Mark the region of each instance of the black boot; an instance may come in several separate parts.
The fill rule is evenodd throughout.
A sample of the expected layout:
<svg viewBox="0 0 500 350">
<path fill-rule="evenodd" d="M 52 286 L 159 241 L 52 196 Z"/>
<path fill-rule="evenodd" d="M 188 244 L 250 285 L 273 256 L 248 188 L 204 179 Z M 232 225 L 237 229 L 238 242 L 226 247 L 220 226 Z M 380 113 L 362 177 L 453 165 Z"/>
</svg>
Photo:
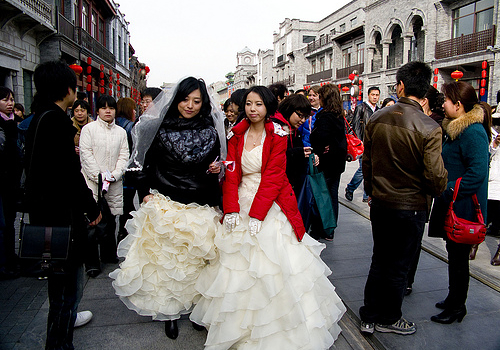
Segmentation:
<svg viewBox="0 0 500 350">
<path fill-rule="evenodd" d="M 445 310 L 439 314 L 431 317 L 431 321 L 444 324 L 450 324 L 454 322 L 456 320 L 460 323 L 465 316 L 467 312 L 465 306 L 463 306 L 457 309 L 449 309 Z"/>
<path fill-rule="evenodd" d="M 165 333 L 168 338 L 172 339 L 176 339 L 178 336 L 178 329 L 177 320 L 171 320 L 173 321 L 168 320 L 170 321 L 165 321 Z"/>
</svg>

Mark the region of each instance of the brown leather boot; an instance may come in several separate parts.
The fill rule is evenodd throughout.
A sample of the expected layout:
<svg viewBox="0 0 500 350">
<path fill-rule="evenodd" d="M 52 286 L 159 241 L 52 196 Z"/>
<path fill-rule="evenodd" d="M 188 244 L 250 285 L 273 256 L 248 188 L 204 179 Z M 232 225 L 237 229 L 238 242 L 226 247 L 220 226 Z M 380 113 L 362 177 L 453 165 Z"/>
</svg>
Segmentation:
<svg viewBox="0 0 500 350">
<path fill-rule="evenodd" d="M 469 256 L 469 260 L 473 260 L 475 259 L 479 244 L 473 244 L 471 247 Z"/>
<path fill-rule="evenodd" d="M 498 247 L 498 248 L 494 256 L 491 261 L 491 265 L 496 266 L 500 266 L 500 243 Z"/>
</svg>

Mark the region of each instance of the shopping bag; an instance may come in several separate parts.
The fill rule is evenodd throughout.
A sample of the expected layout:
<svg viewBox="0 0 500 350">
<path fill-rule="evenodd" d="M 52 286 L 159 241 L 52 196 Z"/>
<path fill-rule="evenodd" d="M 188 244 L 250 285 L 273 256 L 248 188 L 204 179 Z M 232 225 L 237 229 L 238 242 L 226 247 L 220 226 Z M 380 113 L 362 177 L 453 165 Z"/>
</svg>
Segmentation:
<svg viewBox="0 0 500 350">
<path fill-rule="evenodd" d="M 304 226 L 306 229 L 310 227 L 312 217 L 314 216 L 315 202 L 310 183 L 310 179 L 309 176 L 306 176 L 302 187 L 299 195 L 297 199 L 298 204 L 298 208 L 303 220 Z"/>
<path fill-rule="evenodd" d="M 347 152 L 346 160 L 349 162 L 353 161 L 357 159 L 362 155 L 364 151 L 364 147 L 363 143 L 356 135 L 354 131 L 345 117 L 344 116 L 346 130 Z"/>
<path fill-rule="evenodd" d="M 315 206 L 320 216 L 324 231 L 328 235 L 333 235 L 334 230 L 337 226 L 337 219 L 334 214 L 332 201 L 326 181 L 322 172 L 318 171 L 317 167 L 313 163 L 314 159 L 314 155 L 312 152 L 309 157 L 309 172 L 307 176 L 313 197 L 314 197 Z"/>
</svg>

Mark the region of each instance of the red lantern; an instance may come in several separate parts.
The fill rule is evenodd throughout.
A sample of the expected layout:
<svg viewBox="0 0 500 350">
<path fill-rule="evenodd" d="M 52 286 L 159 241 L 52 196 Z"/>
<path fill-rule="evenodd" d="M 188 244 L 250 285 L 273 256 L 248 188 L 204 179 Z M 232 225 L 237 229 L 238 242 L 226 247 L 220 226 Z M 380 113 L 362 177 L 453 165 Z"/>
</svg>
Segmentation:
<svg viewBox="0 0 500 350">
<path fill-rule="evenodd" d="M 437 88 L 437 83 L 434 83 L 433 86 L 436 90 Z"/>
<path fill-rule="evenodd" d="M 456 70 L 455 71 L 451 73 L 451 77 L 457 81 L 461 78 L 463 77 L 463 72 Z"/>
<path fill-rule="evenodd" d="M 486 60 L 482 62 L 482 68 L 484 71 L 487 67 L 487 61 Z"/>
<path fill-rule="evenodd" d="M 486 89 L 482 88 L 480 90 L 480 96 L 484 96 L 485 94 L 485 90 Z"/>
<path fill-rule="evenodd" d="M 92 81 L 92 76 L 90 75 L 88 75 L 86 79 L 87 83 L 91 83 Z"/>
<path fill-rule="evenodd" d="M 89 93 L 91 90 L 91 84 L 87 84 L 86 89 Z"/>
<path fill-rule="evenodd" d="M 145 66 L 146 75 L 147 74 L 150 72 L 150 68 L 147 66 Z"/>
<path fill-rule="evenodd" d="M 90 65 L 91 65 L 92 61 L 92 59 L 93 58 L 89 57 L 87 59 L 87 64 Z"/>
<path fill-rule="evenodd" d="M 483 70 L 481 74 L 482 79 L 483 78 L 486 78 L 487 77 L 487 73 L 486 70 Z"/>
<path fill-rule="evenodd" d="M 361 101 L 362 100 L 361 95 L 361 93 L 358 97 L 358 101 Z"/>
<path fill-rule="evenodd" d="M 118 91 L 120 91 L 121 87 L 120 89 L 120 86 L 117 86 L 116 89 Z"/>
<path fill-rule="evenodd" d="M 104 86 L 105 83 L 104 80 L 101 79 L 99 84 L 101 85 L 99 86 Z"/>
<path fill-rule="evenodd" d="M 437 82 L 438 80 L 438 76 L 434 76 L 433 79 L 434 82 Z"/>
<path fill-rule="evenodd" d="M 101 87 L 100 89 L 100 93 L 103 94 L 105 93 L 105 91 L 104 87 Z"/>
<path fill-rule="evenodd" d="M 342 86 L 342 91 L 344 92 L 348 92 L 349 91 L 349 87 L 348 86 L 344 86 L 343 88 Z"/>
<path fill-rule="evenodd" d="M 434 69 L 434 73 L 436 76 L 439 72 L 439 69 L 437 68 Z"/>
<path fill-rule="evenodd" d="M 112 83 L 109 83 L 109 88 L 111 89 L 113 87 Z"/>
<path fill-rule="evenodd" d="M 349 74 L 348 78 L 350 79 L 348 80 L 352 80 L 350 81 L 354 80 L 355 76 L 355 74 L 351 73 L 352 74 Z"/>
<path fill-rule="evenodd" d="M 100 79 L 103 79 L 104 77 L 104 73 L 102 72 L 100 72 Z"/>
<path fill-rule="evenodd" d="M 100 66 L 100 70 L 103 71 L 104 70 L 104 66 L 102 63 Z"/>
<path fill-rule="evenodd" d="M 117 97 L 120 98 L 121 94 L 120 92 L 117 92 Z"/>
<path fill-rule="evenodd" d="M 110 68 L 109 70 L 109 75 L 112 76 L 113 74 L 112 70 Z"/>
<path fill-rule="evenodd" d="M 362 86 L 363 82 L 360 78 L 359 83 L 360 86 L 361 84 Z"/>
<path fill-rule="evenodd" d="M 77 74 L 78 75 L 82 73 L 83 69 L 82 67 L 76 64 L 72 64 L 68 66 L 76 73 L 74 74 Z"/>
<path fill-rule="evenodd" d="M 87 74 L 91 74 L 92 72 L 92 68 L 89 64 L 89 66 L 87 66 Z"/>
<path fill-rule="evenodd" d="M 118 85 L 120 84 L 120 80 L 118 78 L 116 81 L 117 86 Z"/>
<path fill-rule="evenodd" d="M 116 75 L 117 80 L 118 79 L 120 79 L 120 76 L 118 72 Z"/>
<path fill-rule="evenodd" d="M 112 96 L 112 90 L 109 90 L 109 95 Z"/>
<path fill-rule="evenodd" d="M 486 85 L 486 80 L 485 79 L 481 79 L 481 85 L 480 83 L 481 87 L 485 87 Z"/>
</svg>

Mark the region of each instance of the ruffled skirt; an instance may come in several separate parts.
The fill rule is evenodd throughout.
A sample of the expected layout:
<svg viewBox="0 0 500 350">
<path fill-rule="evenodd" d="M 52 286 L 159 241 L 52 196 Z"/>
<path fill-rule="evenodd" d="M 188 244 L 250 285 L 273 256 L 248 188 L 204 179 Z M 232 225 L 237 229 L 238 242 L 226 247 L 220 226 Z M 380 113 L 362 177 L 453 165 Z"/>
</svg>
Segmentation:
<svg viewBox="0 0 500 350">
<path fill-rule="evenodd" d="M 261 231 L 253 238 L 248 232 L 248 209 L 251 203 L 240 196 L 241 214 L 240 223 L 233 232 L 227 233 L 223 227 L 218 231 L 215 241 L 220 257 L 201 272 L 195 287 L 202 295 L 190 317 L 194 322 L 206 326 L 209 330 L 205 346 L 205 350 L 226 349 L 254 350 L 285 349 L 309 349 L 314 350 L 329 349 L 337 338 L 341 330 L 337 324 L 346 309 L 327 277 L 331 272 L 328 267 L 320 258 L 320 252 L 326 247 L 306 234 L 302 242 L 298 242 L 291 225 L 278 205 L 274 203 L 262 225 Z"/>
<path fill-rule="evenodd" d="M 128 308 L 143 316 L 152 316 L 154 320 L 170 320 L 177 319 L 183 314 L 189 313 L 200 296 L 194 287 L 200 273 L 210 260 L 216 258 L 216 253 L 213 239 L 220 225 L 220 214 L 214 209 L 208 206 L 201 206 L 194 203 L 187 205 L 176 202 L 155 192 L 153 198 L 141 206 L 139 210 L 131 213 L 133 217 L 125 226 L 129 234 L 118 246 L 118 256 L 125 257 L 119 268 L 108 275 L 115 280 L 112 283 L 116 293 Z"/>
</svg>

